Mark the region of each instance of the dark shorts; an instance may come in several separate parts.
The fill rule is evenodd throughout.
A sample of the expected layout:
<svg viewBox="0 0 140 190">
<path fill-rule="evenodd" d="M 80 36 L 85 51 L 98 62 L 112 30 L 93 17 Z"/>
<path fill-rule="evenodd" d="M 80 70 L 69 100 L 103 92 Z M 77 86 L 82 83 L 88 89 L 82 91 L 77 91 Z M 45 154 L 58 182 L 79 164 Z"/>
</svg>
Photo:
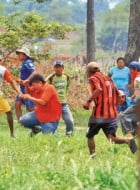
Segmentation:
<svg viewBox="0 0 140 190">
<path fill-rule="evenodd" d="M 26 106 L 26 109 L 34 108 L 34 106 L 35 106 L 33 102 L 29 100 L 25 100 L 20 98 L 17 96 L 15 101 L 19 101 Z"/>
<path fill-rule="evenodd" d="M 101 122 L 103 123 L 100 123 L 96 122 L 98 123 L 93 123 L 89 121 L 88 128 L 86 135 L 87 138 L 91 138 L 99 133 L 100 129 L 102 129 L 105 135 L 108 136 L 109 134 L 113 134 L 111 135 L 116 136 L 117 124 L 117 119 L 114 119 L 110 122 L 108 123 L 104 122 L 106 123 Z"/>
</svg>

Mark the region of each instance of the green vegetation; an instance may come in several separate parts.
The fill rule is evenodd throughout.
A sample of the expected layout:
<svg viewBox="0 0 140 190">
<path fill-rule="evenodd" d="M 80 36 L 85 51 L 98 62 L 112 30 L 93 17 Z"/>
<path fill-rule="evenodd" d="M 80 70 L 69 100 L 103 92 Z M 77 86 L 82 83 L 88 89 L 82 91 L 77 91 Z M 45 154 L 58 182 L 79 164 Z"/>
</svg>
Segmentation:
<svg viewBox="0 0 140 190">
<path fill-rule="evenodd" d="M 12 0 L 6 1 L 0 0 L 0 4 L 2 4 L 3 10 L 2 14 L 7 15 L 7 12 L 11 14 L 12 13 L 16 11 L 22 12 L 35 12 L 46 18 L 46 14 L 47 16 L 49 21 L 55 21 L 62 22 L 66 24 L 72 25 L 77 24 L 85 24 L 86 16 L 86 2 L 78 0 L 72 0 L 68 1 L 64 0 L 23 0 L 25 1 L 19 0 Z M 106 11 L 109 9 L 108 1 L 106 0 L 95 0 L 95 10 L 97 14 L 101 12 L 105 12 Z M 12 2 L 16 2 L 16 6 L 14 3 Z M 40 2 L 42 3 L 37 3 Z"/>
<path fill-rule="evenodd" d="M 72 43 L 71 53 L 76 54 L 80 52 L 85 52 L 85 47 L 86 31 L 85 27 L 86 21 L 86 2 L 77 0 L 65 1 L 67 0 L 43 0 L 27 0 L 22 1 L 20 0 L 16 0 L 16 2 L 21 2 L 14 5 L 13 0 L 2 2 L 4 1 L 0 0 L 0 7 L 1 15 L 7 16 L 16 12 L 21 12 L 20 18 L 25 12 L 35 13 L 42 17 L 46 23 L 52 22 L 56 22 L 65 23 L 66 25 L 73 26 L 79 29 L 76 34 L 76 39 L 70 39 L 69 43 L 73 42 Z M 110 10 L 109 5 L 107 0 L 95 0 L 95 18 L 96 38 L 96 42 L 98 49 L 102 49 L 105 51 L 112 51 L 113 53 L 117 51 L 124 51 L 126 48 L 128 31 L 129 5 L 129 0 L 113 0 L 112 3 L 121 2 L 117 6 Z M 64 47 L 64 51 L 61 53 L 66 53 Z M 61 29 L 64 27 L 62 25 Z M 42 2 L 44 3 L 37 3 Z"/>
<path fill-rule="evenodd" d="M 114 9 L 110 10 L 107 12 L 100 15 L 101 17 L 102 18 L 98 17 L 96 21 L 97 29 L 97 38 L 101 48 L 104 50 L 112 50 L 113 53 L 117 51 L 121 51 L 126 49 L 127 41 L 128 26 L 129 16 L 129 2 L 130 1 L 126 0 L 122 3 L 117 5 Z M 100 22 L 100 24 L 98 27 L 98 23 Z"/>
<path fill-rule="evenodd" d="M 76 120 L 76 124 L 75 135 L 71 138 L 65 137 L 63 136 L 65 129 L 62 122 L 55 136 L 50 135 L 46 136 L 39 134 L 33 138 L 28 137 L 28 130 L 23 128 L 15 121 L 16 129 L 16 139 L 10 139 L 9 132 L 4 116 L 1 116 L 1 124 L 0 137 L 1 141 L 0 152 L 1 152 L 0 159 L 0 190 L 25 190 L 29 189 L 34 190 L 91 190 L 136 190 L 137 179 L 136 160 L 135 156 L 132 155 L 127 145 L 120 145 L 110 144 L 106 139 L 102 132 L 96 137 L 97 149 L 97 155 L 94 159 L 90 159 L 85 136 L 87 121 L 90 113 L 82 110 L 75 110 L 78 112 L 73 112 Z"/>
<path fill-rule="evenodd" d="M 46 38 L 50 36 L 52 36 L 56 38 L 57 39 L 64 39 L 66 34 L 67 33 L 73 31 L 73 28 L 57 22 L 49 22 L 47 25 L 44 20 L 44 19 L 37 14 L 35 13 L 27 13 L 22 17 L 17 13 L 13 14 L 8 17 L 2 16 L 0 16 L 0 28 L 1 26 L 3 30 L 4 31 L 0 33 L 0 49 L 1 47 L 0 53 L 4 55 L 4 57 L 5 57 L 17 49 L 24 45 L 26 45 L 30 46 L 41 40 L 41 38 L 45 37 Z M 45 44 L 45 39 L 44 42 Z"/>
</svg>

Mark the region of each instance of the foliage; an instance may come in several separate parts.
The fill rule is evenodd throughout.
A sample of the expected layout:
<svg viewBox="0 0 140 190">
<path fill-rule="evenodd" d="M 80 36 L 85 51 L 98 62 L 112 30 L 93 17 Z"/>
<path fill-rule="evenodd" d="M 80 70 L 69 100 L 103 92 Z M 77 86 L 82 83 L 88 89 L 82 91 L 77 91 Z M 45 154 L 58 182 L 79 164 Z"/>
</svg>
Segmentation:
<svg viewBox="0 0 140 190">
<path fill-rule="evenodd" d="M 67 33 L 72 32 L 76 30 L 77 29 L 70 26 L 67 26 L 61 23 L 55 22 L 49 22 L 46 29 L 47 29 L 48 33 L 48 35 L 55 37 L 57 39 L 65 39 L 66 32 Z"/>
<path fill-rule="evenodd" d="M 60 23 L 54 22 L 46 24 L 43 18 L 38 15 L 34 13 L 27 13 L 22 17 L 18 16 L 20 15 L 16 13 L 7 17 L 1 16 L 0 19 L 1 27 L 4 31 L 0 33 L 0 47 L 3 54 L 7 55 L 14 51 L 16 49 L 26 44 L 30 45 L 38 41 L 40 38 L 45 37 L 51 36 L 55 38 L 62 39 L 64 39 L 67 32 L 73 31 L 73 28 Z"/>
<path fill-rule="evenodd" d="M 98 19 L 100 19 L 100 17 L 98 17 L 96 25 L 97 25 L 98 32 L 97 33 L 97 38 L 99 42 L 100 47 L 104 49 L 105 50 L 111 50 L 114 52 L 118 50 L 124 50 L 126 49 L 127 39 L 128 28 L 129 12 L 129 5 L 128 0 L 127 0 L 123 3 L 118 5 L 113 9 L 112 9 L 105 14 L 101 15 L 102 19 L 102 23 L 98 28 Z"/>
<path fill-rule="evenodd" d="M 117 6 L 113 9 L 109 10 L 109 5 L 107 0 L 95 0 L 95 19 L 96 39 L 96 43 L 98 48 L 102 48 L 104 50 L 111 50 L 114 52 L 119 50 L 124 51 L 126 47 L 127 38 L 128 22 L 128 17 L 129 9 L 128 11 L 129 4 L 129 0 L 110 0 L 113 4 L 121 2 L 121 4 Z M 1 3 L 2 9 L 1 14 L 6 16 L 17 11 L 23 13 L 27 11 L 31 13 L 31 12 L 35 12 L 43 17 L 46 23 L 51 22 L 62 22 L 69 25 L 73 25 L 77 27 L 81 23 L 85 29 L 86 18 L 86 2 L 81 0 L 72 0 L 68 1 L 64 0 L 49 0 L 39 3 L 35 0 L 28 0 L 20 1 L 20 3 L 15 6 L 12 0 L 8 1 L 10 2 L 0 0 L 0 5 Z M 81 39 L 81 34 L 78 40 L 79 45 L 74 46 L 73 50 L 77 52 L 81 51 L 81 47 L 84 48 L 80 45 L 85 45 L 82 40 L 86 39 L 86 30 L 84 29 L 82 35 L 85 37 Z"/>
<path fill-rule="evenodd" d="M 51 0 L 28 0 L 31 1 L 35 1 L 39 3 L 41 3 L 46 2 Z M 14 0 L 12 1 L 16 4 L 18 4 L 22 1 L 20 0 Z"/>
<path fill-rule="evenodd" d="M 43 16 L 45 18 L 47 13 L 49 21 L 55 21 L 62 22 L 69 25 L 81 24 L 85 24 L 86 20 L 86 2 L 81 0 L 72 0 L 68 1 L 64 0 L 23 0 L 25 1 L 17 0 L 11 0 L 8 2 L 0 0 L 1 3 L 4 4 L 5 14 L 6 15 L 13 12 L 14 11 L 27 12 L 25 11 L 31 12 L 35 11 L 37 13 Z M 104 12 L 108 10 L 109 8 L 108 1 L 106 0 L 95 0 L 95 9 L 96 15 L 100 12 Z M 16 2 L 16 6 L 15 6 L 13 2 Z"/>
</svg>

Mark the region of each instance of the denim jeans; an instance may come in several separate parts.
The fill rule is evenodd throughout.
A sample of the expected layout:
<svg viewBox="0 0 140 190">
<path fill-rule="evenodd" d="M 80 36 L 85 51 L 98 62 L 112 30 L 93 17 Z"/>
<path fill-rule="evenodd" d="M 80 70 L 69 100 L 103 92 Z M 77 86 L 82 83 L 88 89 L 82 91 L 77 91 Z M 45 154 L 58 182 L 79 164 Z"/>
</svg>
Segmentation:
<svg viewBox="0 0 140 190">
<path fill-rule="evenodd" d="M 43 134 L 50 133 L 54 133 L 58 126 L 59 121 L 51 122 L 42 123 L 38 120 L 36 116 L 35 111 L 31 111 L 33 112 L 29 112 L 24 115 L 20 117 L 19 122 L 26 128 L 31 128 L 31 129 L 38 125 L 41 126 L 42 132 Z"/>
<path fill-rule="evenodd" d="M 139 120 L 139 118 L 137 118 L 137 114 L 136 105 L 134 105 L 128 108 L 123 112 L 120 112 L 119 117 L 120 122 L 122 126 L 122 130 L 123 134 L 126 134 L 127 132 L 131 132 L 135 134 L 136 132 L 137 123 Z"/>
<path fill-rule="evenodd" d="M 62 102 L 62 117 L 66 125 L 66 134 L 70 133 L 68 132 L 73 132 L 74 124 L 73 117 L 68 105 L 69 104 L 63 104 Z"/>
</svg>

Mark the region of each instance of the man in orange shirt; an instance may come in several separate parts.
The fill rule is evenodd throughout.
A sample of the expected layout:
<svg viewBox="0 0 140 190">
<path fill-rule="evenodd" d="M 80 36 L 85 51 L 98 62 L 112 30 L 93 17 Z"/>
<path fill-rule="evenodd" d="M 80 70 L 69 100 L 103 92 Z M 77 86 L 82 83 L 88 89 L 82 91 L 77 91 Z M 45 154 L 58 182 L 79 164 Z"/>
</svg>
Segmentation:
<svg viewBox="0 0 140 190">
<path fill-rule="evenodd" d="M 19 97 L 21 98 L 29 100 L 35 103 L 35 110 L 24 115 L 20 117 L 19 121 L 24 127 L 31 128 L 33 133 L 35 134 L 38 125 L 42 127 L 41 128 L 42 133 L 54 133 L 58 126 L 58 123 L 61 116 L 61 106 L 58 95 L 54 87 L 51 85 L 45 82 L 44 78 L 40 75 L 38 74 L 34 74 L 29 80 L 29 87 L 27 87 L 27 92 L 30 94 L 23 94 Z"/>
<path fill-rule="evenodd" d="M 11 108 L 9 104 L 6 99 L 3 98 L 3 94 L 1 90 L 0 91 L 0 114 L 6 113 L 7 117 L 7 119 L 10 131 L 10 136 L 13 137 L 14 137 L 14 133 L 13 118 Z M 0 88 L 2 87 L 3 83 L 3 81 L 5 81 L 9 83 L 12 87 L 14 89 L 15 89 L 18 94 L 20 93 L 19 89 L 14 80 L 11 74 L 6 68 L 1 65 L 0 66 Z M 0 57 L 0 64 L 2 61 L 2 57 Z"/>
</svg>

